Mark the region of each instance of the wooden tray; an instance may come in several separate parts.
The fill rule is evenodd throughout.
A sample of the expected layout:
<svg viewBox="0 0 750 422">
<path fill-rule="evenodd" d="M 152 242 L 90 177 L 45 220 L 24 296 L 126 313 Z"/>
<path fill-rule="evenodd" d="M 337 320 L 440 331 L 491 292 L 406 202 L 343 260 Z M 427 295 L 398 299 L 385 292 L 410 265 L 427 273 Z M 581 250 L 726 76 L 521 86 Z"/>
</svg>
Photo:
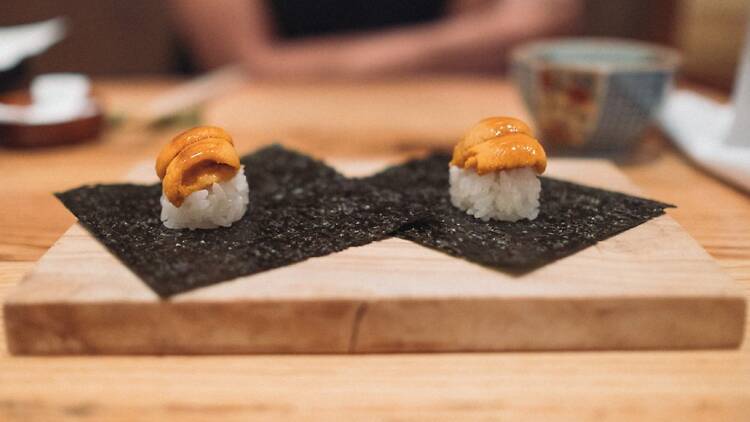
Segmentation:
<svg viewBox="0 0 750 422">
<path fill-rule="evenodd" d="M 709 255 L 669 216 L 663 216 L 524 276 L 514 276 L 460 260 L 400 239 L 391 239 L 182 294 L 163 302 L 78 224 L 72 226 L 40 260 L 32 272 L 9 295 L 4 307 L 8 349 L 15 354 L 183 354 L 418 352 L 533 350 L 678 349 L 737 347 L 743 339 L 745 304 L 739 285 L 722 272 Z M 612 165 L 604 161 L 561 159 L 551 162 L 549 174 L 591 185 L 637 194 L 638 190 Z M 367 162 L 343 162 L 336 166 L 348 174 L 368 174 L 384 164 Z M 153 178 L 150 163 L 135 171 L 136 179 L 143 181 Z"/>
</svg>

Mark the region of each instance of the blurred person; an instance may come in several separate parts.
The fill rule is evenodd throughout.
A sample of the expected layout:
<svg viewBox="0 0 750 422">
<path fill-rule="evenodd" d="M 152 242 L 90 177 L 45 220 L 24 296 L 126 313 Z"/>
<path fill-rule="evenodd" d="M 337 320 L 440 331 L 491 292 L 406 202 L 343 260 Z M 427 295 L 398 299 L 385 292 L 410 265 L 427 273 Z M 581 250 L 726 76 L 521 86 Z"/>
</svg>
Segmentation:
<svg viewBox="0 0 750 422">
<path fill-rule="evenodd" d="M 472 71 L 477 72 L 499 71 L 504 68 L 509 48 L 519 42 L 533 38 L 571 33 L 576 27 L 581 10 L 581 0 L 265 0 L 171 0 L 171 11 L 199 67 L 210 68 L 232 63 L 241 63 L 254 78 L 361 78 L 420 72 Z"/>
</svg>

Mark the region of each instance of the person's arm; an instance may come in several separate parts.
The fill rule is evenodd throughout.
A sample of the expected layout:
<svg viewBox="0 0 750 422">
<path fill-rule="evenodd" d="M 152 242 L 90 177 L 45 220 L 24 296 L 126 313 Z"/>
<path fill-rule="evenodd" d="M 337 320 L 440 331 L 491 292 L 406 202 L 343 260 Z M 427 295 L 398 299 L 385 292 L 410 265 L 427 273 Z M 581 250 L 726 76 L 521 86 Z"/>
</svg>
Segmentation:
<svg viewBox="0 0 750 422">
<path fill-rule="evenodd" d="M 179 23 L 202 63 L 208 67 L 231 62 L 242 62 L 251 74 L 258 77 L 281 78 L 361 77 L 462 67 L 479 69 L 500 64 L 508 46 L 526 38 L 563 32 L 570 28 L 579 14 L 579 0 L 545 0 L 455 1 L 448 16 L 437 22 L 351 36 L 318 37 L 299 41 L 284 41 L 276 39 L 268 11 L 262 1 L 215 0 L 209 3 L 201 0 L 173 0 Z"/>
</svg>

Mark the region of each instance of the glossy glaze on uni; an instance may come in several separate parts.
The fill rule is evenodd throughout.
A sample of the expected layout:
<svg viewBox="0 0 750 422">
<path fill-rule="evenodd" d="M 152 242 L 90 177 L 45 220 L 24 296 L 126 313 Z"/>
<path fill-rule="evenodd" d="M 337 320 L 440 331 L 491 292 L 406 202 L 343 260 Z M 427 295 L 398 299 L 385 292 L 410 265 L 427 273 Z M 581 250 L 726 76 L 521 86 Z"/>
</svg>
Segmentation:
<svg viewBox="0 0 750 422">
<path fill-rule="evenodd" d="M 459 143 L 455 146 L 450 164 L 464 169 L 474 169 L 478 174 L 482 175 L 487 173 L 526 167 L 533 167 L 538 174 L 543 173 L 546 167 L 546 154 L 540 143 L 533 137 L 533 133 L 529 126 L 521 120 L 510 117 L 490 117 L 482 120 L 469 131 Z"/>
<path fill-rule="evenodd" d="M 163 148 L 156 160 L 156 173 L 162 179 L 163 193 L 171 203 L 178 207 L 182 204 L 186 197 L 192 193 L 209 187 L 216 183 L 224 182 L 234 177 L 240 167 L 239 158 L 234 147 L 232 137 L 221 128 L 209 126 L 204 126 L 191 129 L 178 135 L 167 145 Z"/>
</svg>

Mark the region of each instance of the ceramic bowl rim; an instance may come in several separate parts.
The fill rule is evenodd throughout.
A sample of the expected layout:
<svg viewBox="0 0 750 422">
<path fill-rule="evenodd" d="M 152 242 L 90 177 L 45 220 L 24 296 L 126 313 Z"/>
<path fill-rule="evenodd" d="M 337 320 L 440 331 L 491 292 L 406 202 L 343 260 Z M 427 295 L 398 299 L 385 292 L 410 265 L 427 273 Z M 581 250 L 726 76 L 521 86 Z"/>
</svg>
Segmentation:
<svg viewBox="0 0 750 422">
<path fill-rule="evenodd" d="M 661 71 L 674 72 L 681 63 L 681 54 L 675 49 L 651 43 L 626 39 L 601 37 L 568 37 L 534 41 L 518 46 L 511 51 L 511 63 L 516 64 L 525 64 L 537 69 L 546 69 L 568 71 L 590 72 L 607 74 L 612 73 L 639 72 L 654 72 Z M 629 64 L 615 63 L 590 63 L 552 62 L 544 59 L 542 55 L 563 45 L 568 46 L 576 46 L 587 45 L 599 47 L 636 49 L 653 54 L 657 59 L 650 63 L 642 62 Z"/>
</svg>

